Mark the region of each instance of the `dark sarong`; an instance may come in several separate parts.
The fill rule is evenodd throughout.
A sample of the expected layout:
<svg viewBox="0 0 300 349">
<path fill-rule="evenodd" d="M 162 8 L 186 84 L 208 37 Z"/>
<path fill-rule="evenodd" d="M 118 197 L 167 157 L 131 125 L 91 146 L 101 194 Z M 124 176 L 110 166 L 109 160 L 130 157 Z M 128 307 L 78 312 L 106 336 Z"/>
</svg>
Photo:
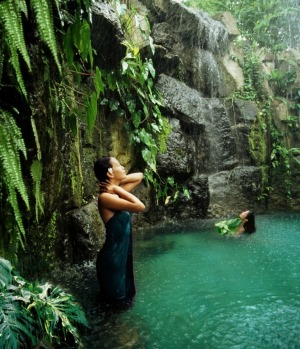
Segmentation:
<svg viewBox="0 0 300 349">
<path fill-rule="evenodd" d="M 120 211 L 115 213 L 113 217 L 106 223 L 106 239 L 104 244 L 98 255 L 96 264 L 97 270 L 97 274 L 100 285 L 102 299 L 107 302 L 113 304 L 120 304 L 131 301 L 135 294 L 135 289 L 133 269 L 132 243 L 131 214 L 126 211 Z"/>
</svg>

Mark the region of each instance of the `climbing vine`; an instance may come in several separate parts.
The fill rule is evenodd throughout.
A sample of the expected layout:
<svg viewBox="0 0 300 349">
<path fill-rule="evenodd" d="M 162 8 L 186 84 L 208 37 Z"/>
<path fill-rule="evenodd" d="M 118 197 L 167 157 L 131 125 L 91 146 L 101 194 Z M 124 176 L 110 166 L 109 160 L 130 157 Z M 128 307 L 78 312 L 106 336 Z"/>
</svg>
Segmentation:
<svg viewBox="0 0 300 349">
<path fill-rule="evenodd" d="M 42 42 L 41 48 L 43 68 L 38 74 L 43 74 L 45 91 L 49 96 L 49 109 L 45 117 L 50 118 L 46 131 L 51 139 L 54 133 L 52 113 L 60 115 L 63 128 L 70 128 L 75 136 L 78 132 L 79 121 L 85 123 L 88 131 L 92 131 L 101 106 L 106 105 L 120 117 L 124 118 L 125 126 L 131 141 L 146 165 L 145 175 L 147 184 L 154 188 L 157 202 L 168 202 L 171 197 L 176 198 L 180 189 L 188 196 L 187 190 L 176 184 L 173 178 L 161 179 L 156 168 L 156 157 L 158 153 L 166 150 L 166 139 L 171 130 L 167 120 L 161 113 L 162 99 L 155 87 L 155 71 L 151 58 L 143 58 L 139 49 L 141 44 L 130 40 L 135 30 L 140 31 L 140 38 L 147 41 L 150 48 L 154 50 L 147 20 L 139 16 L 133 6 L 128 7 L 125 3 L 113 1 L 120 16 L 127 39 L 124 43 L 127 52 L 119 68 L 109 71 L 94 66 L 94 54 L 91 43 L 91 17 L 89 0 L 1 0 L 0 5 L 0 33 L 4 39 L 0 44 L 0 90 L 8 92 L 9 88 L 17 97 L 10 104 L 0 97 L 1 119 L 0 127 L 1 141 L 0 170 L 1 204 L 0 217 L 4 217 L 10 204 L 12 214 L 1 220 L 1 232 L 7 234 L 7 240 L 16 256 L 19 244 L 24 247 L 27 229 L 24 225 L 24 207 L 27 211 L 27 222 L 32 222 L 31 206 L 34 213 L 35 222 L 39 222 L 44 212 L 45 199 L 41 184 L 44 170 L 43 150 L 37 125 L 39 112 L 32 104 L 28 82 L 28 77 L 33 78 L 32 74 L 35 68 L 31 61 L 32 39 Z M 30 150 L 30 160 L 27 156 L 27 150 L 20 127 L 22 120 L 29 120 L 30 131 L 35 148 Z M 29 176 L 24 176 L 25 168 Z M 5 245 L 0 250 L 5 251 Z"/>
<path fill-rule="evenodd" d="M 168 120 L 162 115 L 161 110 L 163 106 L 163 102 L 159 92 L 155 86 L 155 71 L 151 57 L 142 59 L 139 47 L 143 42 L 147 41 L 154 55 L 154 48 L 150 34 L 150 30 L 148 22 L 146 18 L 140 18 L 133 6 L 127 7 L 119 1 L 114 1 L 116 11 L 119 15 L 125 34 L 128 39 L 123 42 L 126 47 L 126 54 L 121 63 L 121 68 L 107 73 L 102 72 L 101 78 L 105 86 L 105 98 L 101 103 L 109 106 L 111 112 L 114 112 L 125 119 L 125 128 L 129 135 L 131 142 L 141 155 L 147 167 L 144 172 L 146 184 L 153 188 L 157 204 L 162 203 L 166 204 L 172 199 L 174 202 L 177 198 L 180 191 L 186 196 L 189 196 L 188 190 L 184 187 L 176 183 L 173 177 L 163 178 L 157 173 L 156 160 L 158 153 L 166 150 L 166 145 L 167 137 L 171 130 Z M 134 31 L 138 31 L 138 43 L 131 39 L 135 37 Z"/>
</svg>

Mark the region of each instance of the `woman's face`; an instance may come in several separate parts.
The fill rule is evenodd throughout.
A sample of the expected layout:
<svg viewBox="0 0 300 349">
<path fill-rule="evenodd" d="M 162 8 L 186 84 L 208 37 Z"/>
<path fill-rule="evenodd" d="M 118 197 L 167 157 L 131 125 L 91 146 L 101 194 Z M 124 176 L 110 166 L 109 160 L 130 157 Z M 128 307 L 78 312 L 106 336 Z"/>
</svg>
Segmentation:
<svg viewBox="0 0 300 349">
<path fill-rule="evenodd" d="M 245 220 L 247 218 L 249 211 L 243 211 L 245 212 L 241 212 L 239 216 L 242 220 Z"/>
<path fill-rule="evenodd" d="M 124 168 L 119 162 L 118 160 L 113 157 L 110 160 L 110 162 L 112 170 L 112 174 L 113 174 L 115 179 L 121 180 L 125 178 L 126 176 L 126 172 Z"/>
</svg>

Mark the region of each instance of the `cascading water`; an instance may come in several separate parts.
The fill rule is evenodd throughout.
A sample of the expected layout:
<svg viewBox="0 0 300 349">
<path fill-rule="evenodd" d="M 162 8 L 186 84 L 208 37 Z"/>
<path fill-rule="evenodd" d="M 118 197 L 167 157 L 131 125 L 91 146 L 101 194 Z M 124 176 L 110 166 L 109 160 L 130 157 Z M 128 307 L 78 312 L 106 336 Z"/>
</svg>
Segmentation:
<svg viewBox="0 0 300 349">
<path fill-rule="evenodd" d="M 300 0 L 283 0 L 281 5 L 284 10 L 287 14 L 285 16 L 279 17 L 279 26 L 281 25 L 283 29 L 282 36 L 284 43 L 288 48 L 293 49 L 300 50 L 300 23 L 299 19 L 300 15 Z"/>
</svg>

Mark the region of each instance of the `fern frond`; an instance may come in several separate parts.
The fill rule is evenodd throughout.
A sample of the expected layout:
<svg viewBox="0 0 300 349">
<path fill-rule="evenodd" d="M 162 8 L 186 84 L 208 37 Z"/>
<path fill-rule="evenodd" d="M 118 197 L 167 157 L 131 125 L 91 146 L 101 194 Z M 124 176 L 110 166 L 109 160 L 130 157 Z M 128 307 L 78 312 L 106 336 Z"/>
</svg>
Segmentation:
<svg viewBox="0 0 300 349">
<path fill-rule="evenodd" d="M 29 55 L 26 47 L 21 16 L 21 12 L 27 13 L 27 9 L 25 1 L 6 0 L 0 2 L 0 17 L 3 22 L 6 33 L 5 37 L 8 42 L 9 46 L 14 47 L 14 50 L 18 50 L 22 56 L 28 67 L 31 72 L 31 67 Z"/>
<path fill-rule="evenodd" d="M 29 71 L 31 71 L 31 67 L 29 55 L 26 47 L 23 29 L 22 20 L 22 12 L 27 16 L 27 8 L 25 0 L 6 0 L 0 2 L 0 19 L 2 23 L 3 33 L 3 37 L 10 52 L 10 61 L 15 71 L 17 80 L 22 93 L 23 93 L 26 98 L 27 94 L 21 70 L 20 66 L 19 57 L 19 52 L 28 66 Z"/>
<path fill-rule="evenodd" d="M 34 160 L 30 168 L 31 175 L 33 180 L 34 188 L 33 193 L 34 191 L 35 203 L 35 211 L 36 221 L 38 222 L 40 214 L 40 213 L 43 214 L 44 212 L 44 198 L 43 193 L 41 190 L 41 183 L 43 167 L 41 161 L 37 160 Z"/>
<path fill-rule="evenodd" d="M 17 81 L 21 90 L 21 91 L 26 98 L 27 98 L 27 93 L 21 70 L 19 61 L 19 57 L 17 51 L 14 46 L 10 46 L 10 51 L 11 55 L 10 60 L 15 70 Z"/>
<path fill-rule="evenodd" d="M 3 72 L 3 68 L 4 58 L 4 54 L 0 45 L 0 85 L 1 83 Z"/>
<path fill-rule="evenodd" d="M 50 50 L 53 56 L 58 68 L 61 74 L 61 66 L 60 62 L 58 58 L 58 53 L 56 43 L 56 39 L 54 31 L 53 19 L 52 12 L 52 8 L 48 0 L 31 0 L 31 5 L 36 15 L 36 19 L 39 33 L 42 40 L 46 43 Z"/>
<path fill-rule="evenodd" d="M 27 7 L 26 0 L 17 0 L 16 3 L 19 8 L 19 10 L 25 14 L 26 18 L 28 17 L 28 11 Z"/>
<path fill-rule="evenodd" d="M 41 160 L 41 148 L 39 140 L 38 133 L 36 126 L 35 121 L 32 115 L 31 117 L 31 123 L 34 136 L 35 140 L 35 142 L 37 150 L 37 156 L 38 160 Z"/>
<path fill-rule="evenodd" d="M 8 112 L 0 109 L 0 165 L 3 175 L 3 181 L 8 193 L 8 200 L 13 210 L 15 219 L 22 234 L 25 236 L 25 232 L 19 207 L 17 196 L 18 191 L 28 210 L 29 208 L 29 201 L 26 187 L 23 178 L 19 152 L 23 153 L 25 159 L 27 155 L 25 144 L 21 132 L 16 123 L 12 115 Z"/>
</svg>

